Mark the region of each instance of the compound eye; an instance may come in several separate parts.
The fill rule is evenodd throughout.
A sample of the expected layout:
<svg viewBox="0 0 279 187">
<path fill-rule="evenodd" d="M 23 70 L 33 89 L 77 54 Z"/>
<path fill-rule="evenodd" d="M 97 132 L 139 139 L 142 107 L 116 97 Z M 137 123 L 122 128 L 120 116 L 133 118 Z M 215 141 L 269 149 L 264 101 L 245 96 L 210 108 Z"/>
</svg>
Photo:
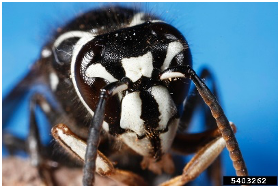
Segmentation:
<svg viewBox="0 0 279 187">
<path fill-rule="evenodd" d="M 76 89 L 82 99 L 82 101 L 89 111 L 95 111 L 99 98 L 101 88 L 102 88 L 111 82 L 115 82 L 110 80 L 112 76 L 107 72 L 106 67 L 102 65 L 102 61 L 104 53 L 104 46 L 103 41 L 96 38 L 89 40 L 89 38 L 83 38 L 79 40 L 74 49 L 71 65 L 72 81 L 75 83 Z M 111 120 L 115 119 L 118 114 L 119 110 L 116 111 L 117 106 L 119 106 L 118 100 L 115 100 L 113 104 L 115 106 L 113 112 L 109 112 L 110 113 Z M 106 114 L 108 111 L 106 109 Z M 116 116 L 112 118 L 111 116 Z"/>
<path fill-rule="evenodd" d="M 75 69 L 76 77 L 79 73 L 82 77 L 83 81 L 90 85 L 91 83 L 92 78 L 97 77 L 102 77 L 102 73 L 104 73 L 101 68 L 97 67 L 101 67 L 105 68 L 101 65 L 101 60 L 103 57 L 103 51 L 104 47 L 101 41 L 94 39 L 81 46 L 83 47 L 77 51 L 79 51 L 75 60 Z"/>
<path fill-rule="evenodd" d="M 70 64 L 72 56 L 73 48 L 75 47 L 73 47 L 77 42 L 80 38 L 78 37 L 70 37 L 72 38 L 67 38 L 59 43 L 55 46 L 54 44 L 53 51 L 55 59 L 55 60 L 57 64 L 62 66 L 66 64 Z"/>
<path fill-rule="evenodd" d="M 80 51 L 78 56 L 82 57 L 82 64 L 84 65 L 88 63 L 90 64 L 95 63 L 100 63 L 100 62 L 104 55 L 104 45 L 102 40 L 94 39 L 93 39 L 83 46 L 83 47 Z"/>
<path fill-rule="evenodd" d="M 64 66 L 70 66 L 72 60 L 73 54 L 73 52 L 75 48 L 75 46 L 81 38 L 88 35 L 88 33 L 87 32 L 79 31 L 71 31 L 63 34 L 56 39 L 53 45 L 52 50 L 54 55 L 53 65 L 57 70 L 61 70 L 68 69 Z"/>
</svg>

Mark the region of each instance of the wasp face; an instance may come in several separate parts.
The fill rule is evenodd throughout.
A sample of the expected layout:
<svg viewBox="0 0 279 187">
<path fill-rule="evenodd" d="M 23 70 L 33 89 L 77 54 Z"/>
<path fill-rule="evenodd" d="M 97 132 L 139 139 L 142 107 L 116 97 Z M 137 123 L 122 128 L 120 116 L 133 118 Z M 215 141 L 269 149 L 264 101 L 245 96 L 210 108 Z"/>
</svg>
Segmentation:
<svg viewBox="0 0 279 187">
<path fill-rule="evenodd" d="M 150 155 L 159 159 L 161 155 L 168 150 L 174 137 L 179 119 L 177 107 L 183 102 L 188 91 L 189 85 L 189 81 L 167 82 L 161 81 L 159 77 L 161 72 L 170 67 L 191 64 L 191 55 L 186 41 L 182 35 L 173 27 L 165 23 L 158 21 L 155 22 L 149 21 L 141 24 L 121 29 L 101 35 L 95 35 L 91 33 L 84 34 L 74 46 L 71 65 L 72 80 L 80 99 L 91 114 L 94 115 L 94 111 L 96 107 L 100 90 L 107 84 L 125 79 L 128 79 L 130 83 L 128 89 L 109 99 L 106 109 L 106 113 L 103 128 L 111 134 L 120 138 L 129 146 L 137 152 L 143 155 Z M 178 85 L 185 89 L 180 92 L 174 91 Z"/>
</svg>

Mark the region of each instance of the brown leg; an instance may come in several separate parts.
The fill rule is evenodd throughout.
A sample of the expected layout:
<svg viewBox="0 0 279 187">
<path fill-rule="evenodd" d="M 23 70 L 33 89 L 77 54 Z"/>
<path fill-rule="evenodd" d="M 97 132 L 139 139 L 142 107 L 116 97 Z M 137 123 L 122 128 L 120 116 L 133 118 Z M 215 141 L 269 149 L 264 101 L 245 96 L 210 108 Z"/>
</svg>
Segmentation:
<svg viewBox="0 0 279 187">
<path fill-rule="evenodd" d="M 106 176 L 115 181 L 123 185 L 145 185 L 145 181 L 139 176 L 131 172 L 117 169 L 115 169 L 113 165 L 106 156 L 105 156 L 99 151 L 97 152 L 96 165 L 96 169 L 95 171 L 99 174 L 103 176 Z M 82 140 L 70 131 L 70 130 L 66 125 L 60 124 L 52 128 L 52 134 L 56 141 L 62 146 L 71 154 L 80 160 L 84 162 L 87 144 Z"/>
<path fill-rule="evenodd" d="M 179 134 L 176 136 L 172 147 L 173 151 L 183 154 L 189 154 L 197 152 L 195 156 L 191 160 L 185 167 L 183 171 L 183 174 L 161 184 L 162 185 L 183 185 L 193 180 L 197 177 L 213 163 L 220 154 L 223 149 L 224 149 L 226 145 L 225 141 L 222 137 L 217 127 L 216 129 L 211 130 L 200 133 L 194 134 Z M 234 124 L 230 122 L 231 127 L 234 132 L 236 132 L 236 128 Z M 186 145 L 192 145 L 190 146 L 184 146 Z"/>
<path fill-rule="evenodd" d="M 215 129 L 206 131 L 201 133 L 190 134 L 178 133 L 175 137 L 171 148 L 174 152 L 185 155 L 195 153 L 199 150 L 205 145 L 209 142 L 217 137 L 221 136 L 221 135 L 217 127 Z M 189 146 L 184 146 L 187 145 Z"/>
<path fill-rule="evenodd" d="M 161 184 L 162 185 L 167 186 L 171 186 L 175 185 L 175 186 L 179 185 L 183 185 L 193 180 L 200 175 L 203 171 L 207 169 L 207 168 L 216 158 L 222 151 L 225 148 L 226 144 L 224 139 L 220 136 L 214 139 L 208 143 L 197 152 L 196 154 L 185 167 L 183 171 L 183 174 Z"/>
</svg>

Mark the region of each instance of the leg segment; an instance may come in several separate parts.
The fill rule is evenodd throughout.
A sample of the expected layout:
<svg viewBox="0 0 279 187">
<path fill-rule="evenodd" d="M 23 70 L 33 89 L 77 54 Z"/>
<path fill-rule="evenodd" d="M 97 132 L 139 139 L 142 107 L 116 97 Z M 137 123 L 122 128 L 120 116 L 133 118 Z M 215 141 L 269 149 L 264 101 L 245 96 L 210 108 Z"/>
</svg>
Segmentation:
<svg viewBox="0 0 279 187">
<path fill-rule="evenodd" d="M 200 133 L 189 134 L 179 133 L 175 136 L 172 146 L 172 151 L 176 152 L 177 153 L 185 155 L 192 154 L 197 152 L 209 142 L 216 138 L 221 136 L 220 132 L 219 132 L 218 128 L 216 128 L 211 130 L 210 130 Z M 185 145 L 189 145 L 190 146 L 185 146 Z"/>
<path fill-rule="evenodd" d="M 122 185 L 145 185 L 145 183 L 143 179 L 139 176 L 131 172 L 126 171 L 117 169 L 115 169 L 113 165 L 109 160 L 108 158 L 104 156 L 101 152 L 97 150 L 96 159 L 95 171 L 99 174 L 103 176 L 106 176 L 121 184 Z M 79 159 L 79 160 L 84 161 L 86 156 L 84 156 L 88 146 L 83 140 L 79 139 L 76 135 L 72 133 L 68 127 L 62 124 L 60 124 L 52 128 L 52 134 L 53 136 L 59 144 L 65 148 L 68 152 Z"/>
<path fill-rule="evenodd" d="M 27 140 L 27 145 L 28 151 L 30 155 L 31 159 L 31 163 L 32 165 L 37 167 L 41 164 L 42 160 L 41 156 L 42 152 L 42 146 L 39 131 L 38 126 L 35 115 L 35 110 L 37 106 L 38 102 L 38 98 L 35 94 L 31 99 L 30 104 L 30 114 L 29 119 L 30 121 L 29 132 Z"/>
<path fill-rule="evenodd" d="M 52 92 L 50 92 L 48 87 L 43 84 L 39 84 L 35 85 L 33 89 L 28 90 L 28 96 L 32 93 L 30 101 L 30 115 L 29 117 L 30 121 L 29 132 L 27 140 L 19 139 L 11 135 L 4 133 L 3 138 L 4 143 L 10 151 L 14 152 L 17 150 L 22 150 L 30 155 L 31 164 L 36 167 L 41 178 L 43 182 L 47 185 L 52 185 L 56 183 L 52 176 L 53 170 L 57 168 L 57 163 L 51 160 L 52 156 L 52 151 L 48 151 L 51 149 L 51 144 L 46 147 L 42 145 L 40 135 L 36 118 L 36 108 L 40 108 L 49 121 L 52 123 L 66 117 L 62 110 L 58 105 Z M 19 89 L 22 87 L 15 89 L 20 91 L 13 91 L 6 100 L 8 105 L 8 100 L 15 97 L 19 97 L 20 94 L 23 94 L 23 90 Z M 42 92 L 37 92 L 39 90 Z M 35 89 L 38 87 L 39 89 Z"/>
<path fill-rule="evenodd" d="M 211 141 L 199 150 L 197 153 L 185 167 L 183 171 L 183 174 L 161 184 L 161 185 L 168 186 L 174 186 L 183 185 L 193 180 L 203 172 L 216 158 L 222 151 L 225 147 L 226 143 L 224 139 L 220 136 Z"/>
<path fill-rule="evenodd" d="M 29 132 L 26 144 L 27 149 L 30 155 L 31 164 L 39 169 L 38 170 L 38 171 L 41 178 L 46 185 L 54 185 L 54 178 L 52 174 L 52 170 L 56 168 L 53 167 L 53 163 L 45 158 L 44 152 L 47 148 L 42 145 L 39 131 L 38 126 L 35 115 L 36 107 L 39 105 L 43 110 L 44 113 L 45 111 L 44 110 L 50 110 L 50 108 L 46 109 L 46 107 L 50 107 L 46 100 L 41 95 L 37 94 L 34 94 L 30 102 L 30 123 Z"/>
<path fill-rule="evenodd" d="M 189 78 L 193 81 L 196 86 L 199 93 L 203 99 L 210 109 L 213 117 L 215 118 L 218 128 L 220 131 L 224 140 L 225 140 L 228 151 L 229 149 L 231 159 L 233 162 L 234 167 L 238 176 L 247 176 L 248 172 L 243 158 L 236 139 L 234 135 L 233 131 L 230 126 L 229 122 L 217 100 L 201 79 L 197 75 L 193 69 L 189 66 L 181 66 L 177 67 L 173 67 L 166 70 L 159 76 L 161 80 L 172 78 L 179 78 L 177 77 L 185 78 Z"/>
<path fill-rule="evenodd" d="M 194 179 L 198 176 L 206 169 L 210 166 L 217 160 L 219 155 L 223 149 L 223 144 L 214 141 L 221 138 L 221 134 L 217 127 L 216 129 L 209 130 L 201 133 L 191 134 L 177 134 L 174 140 L 172 147 L 172 151 L 177 152 L 184 155 L 191 154 L 197 152 L 197 153 L 187 165 L 184 170 L 182 175 L 171 180 L 163 184 L 166 185 L 182 185 Z M 216 166 L 213 170 L 215 174 L 217 169 L 217 176 L 210 175 L 211 179 L 217 184 L 221 184 L 220 178 L 221 174 L 220 168 Z M 232 129 L 236 132 L 236 127 L 232 122 L 231 125 Z M 190 145 L 186 147 L 185 145 Z M 211 151 L 212 153 L 207 152 Z"/>
<path fill-rule="evenodd" d="M 18 138 L 9 133 L 3 132 L 3 143 L 8 150 L 9 154 L 14 155 L 15 155 L 17 151 L 22 151 L 27 152 L 26 149 L 26 144 L 25 140 Z"/>
<path fill-rule="evenodd" d="M 198 150 L 196 154 L 184 168 L 183 174 L 161 184 L 162 185 L 172 186 L 183 185 L 193 180 L 201 174 L 205 170 L 209 167 L 220 154 L 225 147 L 226 143 L 218 129 L 216 129 L 207 131 L 202 133 L 192 134 L 182 134 L 177 136 L 174 142 L 174 150 L 184 154 L 189 154 L 193 151 Z M 192 149 L 184 150 L 182 145 L 191 145 Z M 231 127 L 235 133 L 236 131 L 236 126 L 231 122 Z"/>
</svg>

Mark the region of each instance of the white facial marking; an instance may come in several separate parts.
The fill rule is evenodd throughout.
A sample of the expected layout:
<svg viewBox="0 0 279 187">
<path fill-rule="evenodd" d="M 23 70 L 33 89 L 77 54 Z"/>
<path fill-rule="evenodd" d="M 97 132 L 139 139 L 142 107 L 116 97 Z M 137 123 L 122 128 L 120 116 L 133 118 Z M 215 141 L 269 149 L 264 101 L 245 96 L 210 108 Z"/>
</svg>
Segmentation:
<svg viewBox="0 0 279 187">
<path fill-rule="evenodd" d="M 166 57 L 163 64 L 161 68 L 162 71 L 168 68 L 174 56 L 175 56 L 183 50 L 183 45 L 179 42 L 176 41 L 174 42 L 169 43 L 167 51 Z"/>
<path fill-rule="evenodd" d="M 129 27 L 130 27 L 141 24 L 145 22 L 146 21 L 142 20 L 142 18 L 145 14 L 142 12 L 135 14 L 130 24 L 129 23 Z"/>
<path fill-rule="evenodd" d="M 58 77 L 55 73 L 51 72 L 49 75 L 51 89 L 54 91 L 57 89 L 57 84 L 58 86 L 59 81 Z"/>
<path fill-rule="evenodd" d="M 122 139 L 122 141 L 135 151 L 143 156 L 148 156 L 150 154 L 150 150 L 152 149 L 150 142 L 147 137 L 146 137 L 142 139 L 138 139 L 136 134 L 131 132 L 127 132 L 121 135 L 120 134 L 120 139 Z"/>
<path fill-rule="evenodd" d="M 118 87 L 118 88 L 113 91 L 112 95 L 114 95 L 118 93 L 120 94 L 120 92 L 121 92 L 128 89 L 128 86 L 125 84 Z M 121 98 L 122 98 L 122 97 L 121 96 Z"/>
<path fill-rule="evenodd" d="M 82 97 L 77 86 L 75 78 L 75 65 L 77 56 L 79 53 L 82 47 L 87 43 L 95 38 L 95 35 L 91 33 L 78 31 L 73 31 L 68 33 L 70 34 L 68 35 L 72 35 L 70 33 L 74 32 L 76 34 L 80 34 L 80 39 L 76 44 L 74 47 L 72 56 L 71 65 L 71 74 L 70 76 L 72 80 L 74 87 L 79 98 L 83 104 L 93 117 L 94 113 L 87 104 Z"/>
<path fill-rule="evenodd" d="M 158 103 L 160 115 L 159 118 L 160 119 L 158 128 L 156 129 L 161 130 L 162 130 L 166 128 L 169 120 L 171 118 L 177 113 L 177 110 L 175 105 L 167 89 L 168 88 L 166 88 L 162 86 L 155 86 L 151 88 L 151 93 L 153 97 L 156 101 Z"/>
<path fill-rule="evenodd" d="M 152 56 L 151 52 L 148 52 L 142 56 L 136 57 L 127 58 L 123 58 L 121 61 L 127 77 L 131 79 L 134 83 L 135 82 L 143 76 L 150 77 L 151 77 L 153 69 Z"/>
<path fill-rule="evenodd" d="M 47 58 L 48 57 L 52 54 L 51 50 L 47 49 L 49 48 L 44 48 L 41 53 L 41 55 L 43 58 Z"/>
<path fill-rule="evenodd" d="M 140 118 L 141 114 L 141 110 L 142 102 L 139 95 L 139 92 L 134 92 L 125 96 L 122 101 L 121 112 L 120 127 L 124 129 L 129 129 L 135 132 L 136 134 L 141 136 L 141 135 L 145 134 L 144 123 L 144 121 Z"/>
<path fill-rule="evenodd" d="M 174 78 L 180 78 L 178 77 L 185 78 L 185 76 L 181 73 L 179 72 L 166 72 L 162 74 L 160 78 L 162 80 Z"/>
<path fill-rule="evenodd" d="M 177 131 L 179 119 L 175 119 L 169 124 L 168 129 L 168 131 L 160 134 L 161 146 L 162 152 L 164 153 L 168 152 L 172 144 L 174 138 Z"/>
<path fill-rule="evenodd" d="M 97 64 L 93 64 L 89 66 L 85 73 L 86 76 L 89 77 L 100 77 L 105 79 L 109 81 L 110 82 L 114 82 L 118 80 L 112 76 L 100 63 Z"/>
</svg>

